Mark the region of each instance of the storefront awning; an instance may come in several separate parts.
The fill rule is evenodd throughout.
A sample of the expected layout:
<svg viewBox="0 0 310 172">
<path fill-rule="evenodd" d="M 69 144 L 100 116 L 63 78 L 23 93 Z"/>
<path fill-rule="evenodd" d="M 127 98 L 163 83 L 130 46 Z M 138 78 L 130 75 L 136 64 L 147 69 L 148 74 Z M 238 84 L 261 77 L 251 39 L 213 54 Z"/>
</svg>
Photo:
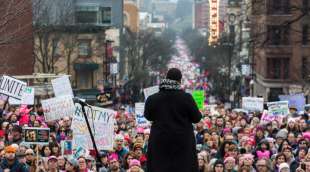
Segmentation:
<svg viewBox="0 0 310 172">
<path fill-rule="evenodd" d="M 99 67 L 100 66 L 96 63 L 75 63 L 74 65 L 74 69 L 77 70 L 97 70 Z"/>
</svg>

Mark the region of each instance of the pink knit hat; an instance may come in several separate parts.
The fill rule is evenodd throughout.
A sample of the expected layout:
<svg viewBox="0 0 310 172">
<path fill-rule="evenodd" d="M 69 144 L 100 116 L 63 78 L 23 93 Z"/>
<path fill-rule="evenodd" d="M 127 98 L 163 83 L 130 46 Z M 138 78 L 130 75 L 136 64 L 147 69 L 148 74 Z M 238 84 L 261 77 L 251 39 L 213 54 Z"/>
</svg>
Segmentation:
<svg viewBox="0 0 310 172">
<path fill-rule="evenodd" d="M 136 166 L 141 167 L 141 164 L 139 160 L 135 159 L 134 159 L 130 161 L 129 167 L 132 168 L 130 167 Z"/>
</svg>

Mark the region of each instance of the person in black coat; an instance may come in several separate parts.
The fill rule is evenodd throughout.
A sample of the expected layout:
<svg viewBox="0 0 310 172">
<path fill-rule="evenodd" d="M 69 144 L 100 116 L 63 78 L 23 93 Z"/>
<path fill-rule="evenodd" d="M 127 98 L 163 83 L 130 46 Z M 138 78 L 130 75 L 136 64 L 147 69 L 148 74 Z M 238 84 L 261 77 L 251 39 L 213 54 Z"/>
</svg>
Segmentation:
<svg viewBox="0 0 310 172">
<path fill-rule="evenodd" d="M 149 97 L 146 101 L 144 114 L 146 119 L 153 122 L 152 123 L 151 131 L 148 145 L 147 158 L 147 172 L 198 172 L 198 164 L 194 132 L 192 123 L 196 123 L 201 120 L 202 116 L 198 108 L 191 95 L 182 91 L 180 86 L 182 75 L 179 69 L 173 68 L 168 71 L 166 78 L 161 83 L 159 92 Z"/>
</svg>

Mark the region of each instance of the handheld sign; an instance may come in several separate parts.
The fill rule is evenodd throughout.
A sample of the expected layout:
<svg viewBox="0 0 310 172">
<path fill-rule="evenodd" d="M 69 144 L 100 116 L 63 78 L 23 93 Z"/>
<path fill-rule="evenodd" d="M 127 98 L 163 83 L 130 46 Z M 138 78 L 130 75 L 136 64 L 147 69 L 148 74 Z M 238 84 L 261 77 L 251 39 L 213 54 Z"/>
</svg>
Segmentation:
<svg viewBox="0 0 310 172">
<path fill-rule="evenodd" d="M 62 155 L 66 155 L 64 156 L 68 155 L 72 155 L 73 151 L 72 148 L 72 141 L 70 140 L 65 140 L 61 141 L 61 151 Z"/>
<path fill-rule="evenodd" d="M 242 97 L 242 108 L 250 111 L 258 111 L 262 112 L 264 109 L 264 100 L 263 98 L 251 97 Z"/>
<path fill-rule="evenodd" d="M 297 108 L 298 111 L 303 111 L 304 109 L 305 102 L 306 102 L 304 94 L 296 94 L 294 95 L 279 95 L 280 102 L 281 101 L 288 101 L 289 103 L 289 107 L 293 106 Z"/>
<path fill-rule="evenodd" d="M 57 97 L 49 99 L 43 100 L 41 101 L 43 110 L 44 112 L 45 120 L 47 121 L 51 121 L 60 119 L 64 117 L 71 117 L 74 113 L 75 109 L 73 101 L 71 96 L 63 96 L 61 97 Z"/>
<path fill-rule="evenodd" d="M 194 99 L 196 103 L 199 110 L 203 110 L 204 109 L 205 95 L 203 90 L 196 90 L 192 92 L 193 99 Z"/>
<path fill-rule="evenodd" d="M 26 87 L 23 92 L 21 102 L 21 104 L 26 105 L 33 105 L 34 103 L 34 99 L 35 95 L 34 92 L 34 88 L 32 87 Z"/>
<path fill-rule="evenodd" d="M 159 86 L 152 86 L 154 87 L 149 87 L 144 89 L 143 91 L 144 91 L 145 100 L 150 96 L 158 92 L 159 92 Z"/>
<path fill-rule="evenodd" d="M 142 127 L 150 124 L 150 122 L 144 117 L 144 113 L 145 103 L 139 102 L 137 103 L 135 103 L 135 107 L 136 123 L 137 125 Z"/>
<path fill-rule="evenodd" d="M 50 129 L 48 128 L 41 128 L 29 127 L 25 127 L 24 129 L 23 127 L 24 135 L 24 142 L 30 144 L 39 144 L 44 145 L 49 143 L 50 131 Z"/>
<path fill-rule="evenodd" d="M 92 131 L 99 150 L 113 150 L 114 130 L 114 119 L 116 112 L 112 110 L 91 106 L 92 107 L 86 106 L 85 109 L 86 115 L 88 116 L 89 122 L 92 127 Z M 71 128 L 73 132 L 73 148 L 76 149 L 80 147 L 87 150 L 93 149 L 93 145 L 91 139 L 87 126 L 85 124 L 86 122 L 83 114 L 81 104 L 75 104 L 75 112 L 73 116 Z"/>
<path fill-rule="evenodd" d="M 21 100 L 22 98 L 23 91 L 24 89 L 27 85 L 25 82 L 15 79 L 15 78 L 4 75 L 0 77 L 0 93 L 16 99 Z"/>
<path fill-rule="evenodd" d="M 51 80 L 51 81 L 53 88 L 55 96 L 58 97 L 67 95 L 73 97 L 74 97 L 74 96 L 71 85 L 69 78 L 69 76 L 65 75 L 64 76 Z"/>
<path fill-rule="evenodd" d="M 288 101 L 278 101 L 276 102 L 269 102 L 267 103 L 268 109 L 268 114 L 271 115 L 280 115 L 285 116 L 289 114 L 289 112 Z"/>
</svg>

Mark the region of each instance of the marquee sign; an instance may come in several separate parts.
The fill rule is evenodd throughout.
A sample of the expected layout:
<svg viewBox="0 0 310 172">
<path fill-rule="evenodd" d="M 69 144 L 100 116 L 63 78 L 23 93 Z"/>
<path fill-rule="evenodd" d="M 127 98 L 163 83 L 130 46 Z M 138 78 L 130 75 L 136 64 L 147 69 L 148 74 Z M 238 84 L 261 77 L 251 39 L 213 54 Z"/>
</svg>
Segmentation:
<svg viewBox="0 0 310 172">
<path fill-rule="evenodd" d="M 219 1 L 221 0 L 209 0 L 210 10 L 210 21 L 209 30 L 210 34 L 209 39 L 209 44 L 211 45 L 217 43 L 217 42 L 219 38 Z"/>
</svg>

